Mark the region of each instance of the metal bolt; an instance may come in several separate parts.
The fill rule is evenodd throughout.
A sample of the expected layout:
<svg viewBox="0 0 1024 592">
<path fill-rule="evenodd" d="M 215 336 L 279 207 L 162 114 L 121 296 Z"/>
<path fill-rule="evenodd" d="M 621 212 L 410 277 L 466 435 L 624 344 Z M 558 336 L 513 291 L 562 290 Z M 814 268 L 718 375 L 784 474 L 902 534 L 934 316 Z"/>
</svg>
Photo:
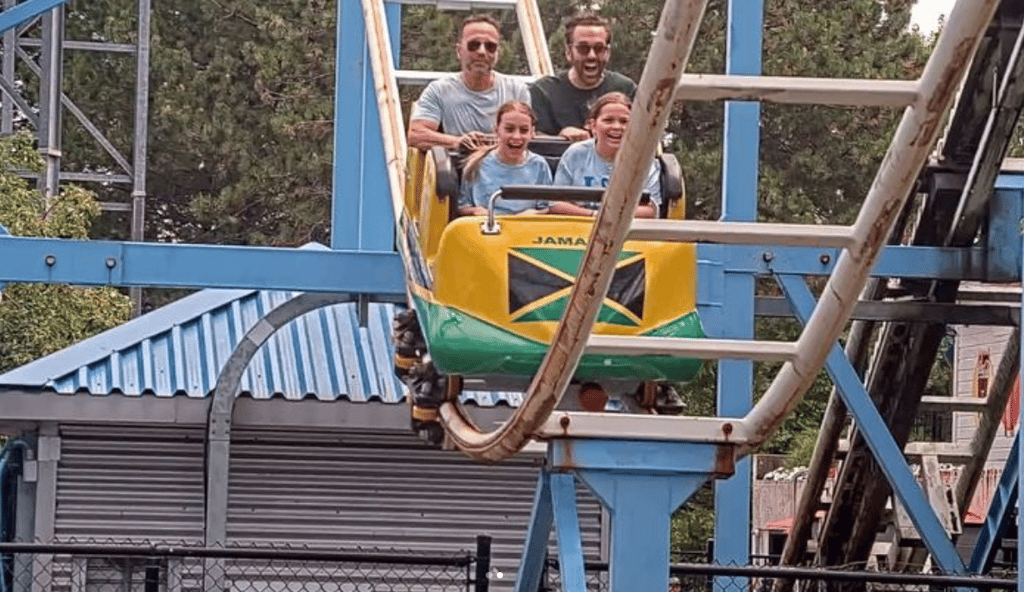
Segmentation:
<svg viewBox="0 0 1024 592">
<path fill-rule="evenodd" d="M 107 257 L 105 261 L 106 267 L 109 269 L 113 269 L 117 264 L 117 260 L 113 257 Z"/>
<path fill-rule="evenodd" d="M 831 256 L 829 254 L 825 253 L 820 256 L 819 259 L 822 265 L 827 265 L 829 264 L 831 260 Z"/>
<path fill-rule="evenodd" d="M 767 251 L 763 253 L 762 257 L 764 262 L 769 262 L 773 261 L 774 257 L 774 255 L 771 251 Z"/>
<path fill-rule="evenodd" d="M 726 423 L 722 425 L 722 431 L 725 436 L 728 436 L 732 434 L 733 430 L 733 425 L 730 423 Z"/>
<path fill-rule="evenodd" d="M 559 422 L 562 429 L 567 429 L 569 426 L 571 422 L 570 417 L 566 415 L 561 417 Z"/>
<path fill-rule="evenodd" d="M 52 267 L 56 262 L 56 257 L 53 255 L 47 255 L 44 259 L 45 264 L 48 266 Z"/>
</svg>

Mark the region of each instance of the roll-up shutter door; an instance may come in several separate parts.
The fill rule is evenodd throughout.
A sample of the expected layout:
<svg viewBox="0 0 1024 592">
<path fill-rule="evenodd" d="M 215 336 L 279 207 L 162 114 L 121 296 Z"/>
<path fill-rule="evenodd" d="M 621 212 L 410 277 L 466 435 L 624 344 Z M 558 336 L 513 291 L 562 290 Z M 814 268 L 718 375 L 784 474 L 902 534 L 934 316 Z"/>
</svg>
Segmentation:
<svg viewBox="0 0 1024 592">
<path fill-rule="evenodd" d="M 203 538 L 204 492 L 204 427 L 141 426 L 137 427 L 73 425 L 65 424 L 61 426 L 61 457 L 58 465 L 55 526 L 55 535 L 60 540 L 108 542 L 150 541 L 156 543 L 201 542 Z"/>
<path fill-rule="evenodd" d="M 234 430 L 232 439 L 231 480 L 229 499 L 228 537 L 231 544 L 288 544 L 315 547 L 392 549 L 431 552 L 473 550 L 477 534 L 493 536 L 493 566 L 513 581 L 533 504 L 541 458 L 521 456 L 491 465 L 473 461 L 457 452 L 435 450 L 422 445 L 412 434 L 376 432 L 313 433 Z M 585 554 L 590 561 L 599 559 L 601 507 L 595 498 L 580 487 L 578 497 Z"/>
</svg>

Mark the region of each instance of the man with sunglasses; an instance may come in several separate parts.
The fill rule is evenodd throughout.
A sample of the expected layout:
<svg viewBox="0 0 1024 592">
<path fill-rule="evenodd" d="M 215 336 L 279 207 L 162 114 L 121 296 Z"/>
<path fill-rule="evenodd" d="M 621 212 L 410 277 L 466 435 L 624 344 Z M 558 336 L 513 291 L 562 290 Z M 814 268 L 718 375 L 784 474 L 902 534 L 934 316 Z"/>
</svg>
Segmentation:
<svg viewBox="0 0 1024 592">
<path fill-rule="evenodd" d="M 636 84 L 625 75 L 605 69 L 611 54 L 611 29 L 608 21 L 594 14 L 582 14 L 571 19 L 565 23 L 565 55 L 570 67 L 567 71 L 538 79 L 530 88 L 532 106 L 537 116 L 537 130 L 544 134 L 561 136 L 572 141 L 584 140 L 591 136 L 584 127 L 590 103 L 598 97 L 610 92 L 620 92 L 632 98 L 636 90 Z"/>
<path fill-rule="evenodd" d="M 472 149 L 492 142 L 489 135 L 494 129 L 497 110 L 504 103 L 515 100 L 529 103 L 529 92 L 524 81 L 493 71 L 500 49 L 500 35 L 498 22 L 488 15 L 473 15 L 463 21 L 456 50 L 461 66 L 461 71 L 433 81 L 424 89 L 411 114 L 408 136 L 409 145 L 424 151 L 434 146 L 442 146 L 452 149 Z"/>
</svg>

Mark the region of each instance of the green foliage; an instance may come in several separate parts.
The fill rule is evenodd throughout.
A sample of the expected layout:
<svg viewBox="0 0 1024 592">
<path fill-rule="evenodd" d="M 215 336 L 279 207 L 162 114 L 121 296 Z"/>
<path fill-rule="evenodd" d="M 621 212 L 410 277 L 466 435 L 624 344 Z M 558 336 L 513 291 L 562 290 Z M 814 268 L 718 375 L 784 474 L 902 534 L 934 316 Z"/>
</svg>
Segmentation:
<svg viewBox="0 0 1024 592">
<path fill-rule="evenodd" d="M 714 537 L 713 489 L 710 483 L 701 488 L 674 513 L 670 528 L 670 542 L 673 553 L 703 553 L 706 549 L 708 540 Z"/>
<path fill-rule="evenodd" d="M 62 285 L 15 284 L 7 286 L 0 299 L 0 372 L 28 362 L 125 321 L 130 316 L 130 301 L 114 289 L 108 288 L 93 289 Z M 0 221 L 13 235 L 81 239 L 87 238 L 91 223 L 100 211 L 92 194 L 78 187 L 64 186 L 60 194 L 47 201 L 23 179 L 11 171 L 17 169 L 39 170 L 41 162 L 28 135 L 21 134 L 0 139 Z"/>
</svg>

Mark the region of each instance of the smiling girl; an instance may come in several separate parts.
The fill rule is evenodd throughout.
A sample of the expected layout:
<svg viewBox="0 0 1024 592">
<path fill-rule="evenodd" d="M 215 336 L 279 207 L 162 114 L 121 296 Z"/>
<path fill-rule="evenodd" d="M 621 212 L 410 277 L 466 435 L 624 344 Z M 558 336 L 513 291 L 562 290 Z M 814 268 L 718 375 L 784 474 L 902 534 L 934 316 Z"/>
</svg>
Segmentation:
<svg viewBox="0 0 1024 592">
<path fill-rule="evenodd" d="M 459 201 L 459 214 L 464 215 L 487 215 L 486 206 L 491 195 L 504 185 L 550 185 L 552 181 L 551 171 L 546 161 L 540 156 L 528 150 L 528 144 L 535 134 L 535 116 L 530 106 L 520 101 L 511 101 L 499 106 L 495 128 L 496 142 L 494 146 L 479 150 L 469 157 L 464 168 Z M 547 207 L 545 202 L 526 200 L 501 200 L 494 205 L 496 214 L 513 214 L 542 210 Z"/>
<path fill-rule="evenodd" d="M 590 111 L 587 124 L 594 138 L 571 145 L 562 156 L 554 177 L 554 184 L 603 188 L 608 186 L 614 160 L 623 140 L 630 118 L 631 101 L 625 94 L 614 92 L 600 96 L 594 103 Z M 636 216 L 650 218 L 655 217 L 661 197 L 658 163 L 655 159 L 647 176 L 644 189 L 650 194 L 651 203 L 641 204 L 636 211 Z M 594 216 L 599 204 L 595 202 L 580 204 L 558 202 L 551 205 L 550 213 Z"/>
</svg>

